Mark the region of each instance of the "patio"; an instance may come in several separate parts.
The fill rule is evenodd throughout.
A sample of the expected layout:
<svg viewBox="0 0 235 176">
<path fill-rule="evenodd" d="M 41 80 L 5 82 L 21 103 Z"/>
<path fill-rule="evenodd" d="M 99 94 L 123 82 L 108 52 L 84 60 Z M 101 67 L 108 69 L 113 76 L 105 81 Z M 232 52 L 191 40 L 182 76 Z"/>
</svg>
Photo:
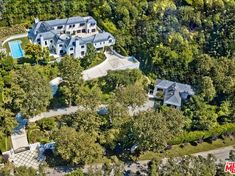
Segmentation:
<svg viewBox="0 0 235 176">
<path fill-rule="evenodd" d="M 40 162 L 38 159 L 38 151 L 36 150 L 26 150 L 26 151 L 15 154 L 14 155 L 12 161 L 16 167 L 22 166 L 33 167 L 34 169 L 38 169 L 39 168 Z"/>
</svg>

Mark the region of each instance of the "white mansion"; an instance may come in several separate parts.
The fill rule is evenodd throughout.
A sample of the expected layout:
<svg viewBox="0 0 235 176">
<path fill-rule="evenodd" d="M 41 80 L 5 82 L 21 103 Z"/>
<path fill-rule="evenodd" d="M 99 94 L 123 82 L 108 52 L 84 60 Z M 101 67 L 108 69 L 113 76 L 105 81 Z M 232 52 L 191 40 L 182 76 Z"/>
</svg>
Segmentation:
<svg viewBox="0 0 235 176">
<path fill-rule="evenodd" d="M 48 47 L 51 53 L 56 55 L 63 56 L 66 54 L 72 56 L 76 58 L 81 58 L 85 56 L 87 49 L 87 44 L 90 43 L 98 50 L 102 49 L 106 46 L 110 46 L 115 44 L 115 39 L 110 33 L 98 30 L 97 24 L 95 20 L 91 16 L 83 17 L 78 16 L 76 17 L 72 17 L 65 19 L 59 19 L 47 21 L 40 21 L 37 19 L 35 19 L 35 23 L 30 31 L 29 30 L 28 36 L 32 43 L 41 45 L 43 47 Z"/>
</svg>

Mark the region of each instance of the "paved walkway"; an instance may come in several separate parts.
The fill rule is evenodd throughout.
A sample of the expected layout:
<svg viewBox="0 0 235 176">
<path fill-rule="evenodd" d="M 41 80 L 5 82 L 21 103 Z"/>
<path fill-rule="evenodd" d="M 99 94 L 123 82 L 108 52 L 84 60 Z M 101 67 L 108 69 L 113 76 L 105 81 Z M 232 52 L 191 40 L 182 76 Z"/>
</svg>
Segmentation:
<svg viewBox="0 0 235 176">
<path fill-rule="evenodd" d="M 20 148 L 28 147 L 29 145 L 27 138 L 27 136 L 26 132 L 24 128 L 21 129 L 17 131 L 14 131 L 11 135 L 12 146 L 14 150 L 16 150 Z"/>
<path fill-rule="evenodd" d="M 27 125 L 27 120 L 22 118 L 21 114 L 19 112 L 16 116 L 16 119 L 18 123 L 18 125 L 13 131 L 11 135 L 12 147 L 13 149 L 7 152 L 4 153 L 9 156 L 9 161 L 11 161 L 15 164 L 14 165 L 18 167 L 21 166 L 34 167 L 32 168 L 38 169 L 41 162 L 38 159 L 38 152 L 37 148 L 38 144 L 33 145 L 29 145 L 27 137 L 27 134 L 25 128 L 26 123 Z"/>
</svg>

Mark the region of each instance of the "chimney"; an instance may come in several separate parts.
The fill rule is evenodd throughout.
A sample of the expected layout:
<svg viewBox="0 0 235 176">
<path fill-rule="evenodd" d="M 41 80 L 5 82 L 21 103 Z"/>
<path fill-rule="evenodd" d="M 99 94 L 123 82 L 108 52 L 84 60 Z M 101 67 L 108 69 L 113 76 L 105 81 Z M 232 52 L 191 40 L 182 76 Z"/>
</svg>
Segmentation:
<svg viewBox="0 0 235 176">
<path fill-rule="evenodd" d="M 34 19 L 35 24 L 39 22 L 39 19 L 37 18 Z"/>
</svg>

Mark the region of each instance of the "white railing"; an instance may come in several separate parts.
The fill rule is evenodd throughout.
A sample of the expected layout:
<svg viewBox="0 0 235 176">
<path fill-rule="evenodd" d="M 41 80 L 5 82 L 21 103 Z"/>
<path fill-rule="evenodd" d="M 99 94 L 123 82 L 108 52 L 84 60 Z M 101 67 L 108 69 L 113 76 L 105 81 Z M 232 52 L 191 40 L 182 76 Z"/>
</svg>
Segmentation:
<svg viewBox="0 0 235 176">
<path fill-rule="evenodd" d="M 114 55 L 120 58 L 121 59 L 129 59 L 129 58 L 133 59 L 133 62 L 136 62 L 134 63 L 139 62 L 134 56 L 123 56 L 111 48 L 109 48 L 109 51 Z"/>
<path fill-rule="evenodd" d="M 122 55 L 118 53 L 114 50 L 110 48 L 110 52 L 114 55 L 115 55 L 120 58 L 123 59 L 125 59 L 129 57 L 127 56 L 122 56 Z"/>
</svg>

